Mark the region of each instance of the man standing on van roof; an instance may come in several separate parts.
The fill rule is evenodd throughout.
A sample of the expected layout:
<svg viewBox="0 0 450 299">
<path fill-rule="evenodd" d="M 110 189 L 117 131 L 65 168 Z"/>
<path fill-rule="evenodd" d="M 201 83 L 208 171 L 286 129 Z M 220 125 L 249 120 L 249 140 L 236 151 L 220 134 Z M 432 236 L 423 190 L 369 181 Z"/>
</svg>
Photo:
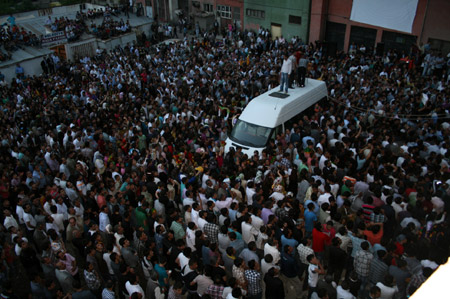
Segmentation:
<svg viewBox="0 0 450 299">
<path fill-rule="evenodd" d="M 305 87 L 305 81 L 306 71 L 308 64 L 308 60 L 305 54 L 303 54 L 299 61 L 298 66 L 298 83 L 300 87 Z"/>
<path fill-rule="evenodd" d="M 283 64 L 281 70 L 281 75 L 280 92 L 284 91 L 283 90 L 283 86 L 285 86 L 285 92 L 287 95 L 288 91 L 288 83 L 289 85 L 288 78 L 292 71 L 292 61 L 289 59 L 287 54 L 284 54 L 283 57 L 284 57 Z"/>
</svg>

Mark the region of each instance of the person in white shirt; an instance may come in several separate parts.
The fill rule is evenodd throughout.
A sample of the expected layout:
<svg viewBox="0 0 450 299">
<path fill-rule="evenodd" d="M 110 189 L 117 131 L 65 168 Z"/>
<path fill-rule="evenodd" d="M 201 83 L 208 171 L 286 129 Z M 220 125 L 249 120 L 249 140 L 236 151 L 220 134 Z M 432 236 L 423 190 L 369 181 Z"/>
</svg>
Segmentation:
<svg viewBox="0 0 450 299">
<path fill-rule="evenodd" d="M 314 254 L 310 254 L 307 258 L 308 263 L 309 261 L 308 274 L 308 284 L 310 288 L 316 288 L 318 283 L 319 277 L 320 274 L 324 274 L 325 272 L 322 267 L 319 260 L 316 258 Z"/>
<path fill-rule="evenodd" d="M 71 182 L 67 182 L 67 186 L 65 190 L 65 191 L 71 202 L 75 202 L 74 201 L 79 198 L 78 194 L 73 185 Z"/>
<path fill-rule="evenodd" d="M 15 229 L 19 229 L 19 227 L 18 223 L 15 218 L 11 215 L 11 211 L 7 209 L 5 209 L 4 212 L 5 219 L 4 220 L 4 226 L 8 231 L 11 226 L 17 228 Z"/>
<path fill-rule="evenodd" d="M 147 280 L 151 278 L 152 273 L 154 270 L 154 266 L 150 259 L 152 259 L 154 255 L 154 251 L 150 249 L 146 248 L 144 252 L 144 256 L 142 259 L 141 264 L 144 274 L 145 279 Z"/>
<path fill-rule="evenodd" d="M 200 211 L 198 221 L 198 228 L 203 231 L 203 229 L 205 225 L 208 222 L 205 220 L 206 216 L 206 212 L 204 211 Z"/>
<path fill-rule="evenodd" d="M 33 232 L 36 226 L 36 221 L 32 214 L 31 213 L 31 207 L 28 203 L 27 205 L 25 205 L 23 216 L 23 220 L 25 224 L 28 231 L 29 232 Z"/>
<path fill-rule="evenodd" d="M 64 158 L 62 158 L 62 163 L 61 163 L 59 168 L 59 172 L 65 174 L 67 180 L 68 178 L 69 180 L 70 175 L 70 171 L 66 164 L 66 159 Z"/>
<path fill-rule="evenodd" d="M 131 276 L 129 280 L 129 281 L 126 282 L 125 286 L 127 291 L 130 296 L 136 292 L 141 294 L 143 299 L 144 297 L 145 299 L 145 294 L 141 286 L 139 285 L 138 280 L 138 276 Z"/>
<path fill-rule="evenodd" d="M 274 261 L 273 263 L 273 258 L 271 254 L 268 254 L 264 256 L 264 257 L 261 261 L 261 272 L 264 278 L 265 274 L 269 271 L 269 269 L 274 267 L 278 269 L 279 269 L 279 266 L 275 265 Z"/>
<path fill-rule="evenodd" d="M 284 54 L 284 58 L 281 70 L 281 75 L 280 90 L 278 91 L 282 92 L 283 90 L 283 86 L 285 89 L 285 93 L 288 93 L 289 77 L 292 71 L 292 60 L 289 59 L 287 54 Z"/>
<path fill-rule="evenodd" d="M 346 228 L 344 226 L 340 228 L 339 228 L 338 232 L 336 235 L 341 241 L 341 243 L 340 248 L 346 252 L 347 252 L 348 247 L 351 245 L 351 238 L 348 236 Z"/>
<path fill-rule="evenodd" d="M 183 206 L 192 206 L 195 201 L 194 200 L 192 197 L 192 191 L 188 190 L 186 190 L 186 196 L 183 200 Z"/>
<path fill-rule="evenodd" d="M 23 218 L 24 210 L 22 206 L 23 204 L 23 199 L 19 198 L 18 199 L 18 200 L 16 208 L 16 214 L 18 217 L 19 224 L 23 225 L 24 223 L 25 225 Z"/>
<path fill-rule="evenodd" d="M 51 212 L 51 216 L 53 219 L 53 224 L 57 227 L 57 231 L 59 235 L 60 234 L 64 231 L 64 215 L 57 212 L 57 207 L 55 206 L 51 206 L 50 208 Z"/>
<path fill-rule="evenodd" d="M 277 185 L 274 189 L 274 192 L 268 197 L 271 198 L 272 198 L 277 202 L 284 199 L 285 197 L 283 193 L 282 192 L 282 187 L 281 185 Z"/>
<path fill-rule="evenodd" d="M 106 264 L 108 269 L 108 273 L 112 276 L 114 275 L 114 272 L 111 266 L 111 261 L 112 263 L 111 256 L 112 251 L 107 249 L 107 252 L 103 253 L 103 260 L 104 260 Z"/>
<path fill-rule="evenodd" d="M 423 260 L 421 262 L 422 267 L 425 268 L 427 267 L 432 269 L 434 270 L 438 268 L 440 266 L 437 263 L 431 260 L 427 259 Z"/>
<path fill-rule="evenodd" d="M 242 238 L 246 244 L 250 244 L 249 243 L 256 240 L 255 237 L 256 236 L 258 235 L 258 230 L 254 229 L 256 228 L 252 226 L 252 219 L 249 215 L 245 215 L 244 218 L 244 220 L 241 225 L 242 233 Z"/>
<path fill-rule="evenodd" d="M 225 253 L 227 248 L 228 248 L 231 241 L 229 238 L 228 234 L 228 230 L 226 226 L 221 226 L 220 229 L 218 236 L 218 248 L 222 255 L 223 254 Z"/>
<path fill-rule="evenodd" d="M 75 215 L 80 217 L 83 218 L 84 214 L 84 208 L 80 201 L 78 200 L 76 200 L 74 204 Z"/>
<path fill-rule="evenodd" d="M 277 247 L 278 247 L 278 241 L 275 239 L 269 239 L 267 243 L 265 244 L 264 249 L 264 256 L 266 256 L 268 254 L 272 255 L 273 259 L 273 261 L 276 265 L 280 260 L 280 253 Z"/>
<path fill-rule="evenodd" d="M 191 214 L 191 218 L 192 222 L 194 222 L 196 226 L 198 226 L 198 222 L 199 214 L 200 207 L 198 203 L 194 203 L 192 206 Z"/>
<path fill-rule="evenodd" d="M 180 267 L 180 269 L 184 269 L 188 264 L 190 259 L 189 260 L 190 253 L 193 251 L 188 247 L 187 247 L 181 252 L 180 252 L 175 261 Z"/>
<path fill-rule="evenodd" d="M 326 193 L 321 194 L 318 198 L 317 203 L 320 205 L 318 206 L 322 206 L 323 203 L 327 203 L 330 204 L 329 199 L 332 196 L 330 192 L 331 192 L 331 186 L 329 184 L 325 184 L 324 188 L 325 192 Z"/>
<path fill-rule="evenodd" d="M 356 297 L 350 292 L 350 288 L 349 284 L 347 280 L 345 280 L 336 288 L 337 294 L 337 298 L 342 299 L 356 299 Z"/>
<path fill-rule="evenodd" d="M 62 214 L 64 216 L 64 220 L 68 220 L 68 209 L 66 205 L 63 200 L 63 196 L 60 196 L 57 200 L 56 206 L 57 208 L 57 212 L 58 214 Z"/>
<path fill-rule="evenodd" d="M 207 184 L 206 182 L 212 178 L 209 175 L 209 171 L 210 173 L 209 169 L 205 171 L 202 176 L 202 188 L 205 189 L 207 188 Z"/>
<path fill-rule="evenodd" d="M 120 239 L 124 238 L 124 229 L 122 225 L 120 224 L 119 224 L 115 226 L 116 233 L 115 231 L 114 236 L 116 242 L 115 243 L 115 247 L 119 249 L 119 251 L 122 247 L 119 242 L 120 240 Z"/>
<path fill-rule="evenodd" d="M 266 233 L 266 226 L 261 226 L 261 227 L 258 231 L 258 235 L 256 241 L 256 245 L 259 250 L 263 250 L 266 243 L 269 237 L 268 236 Z"/>
<path fill-rule="evenodd" d="M 51 209 L 50 211 L 50 207 L 56 204 L 55 200 L 53 199 L 49 200 L 48 199 L 45 203 L 43 207 L 45 212 L 48 214 L 52 214 Z"/>
<path fill-rule="evenodd" d="M 232 202 L 233 198 L 231 197 L 224 198 L 222 195 L 222 198 L 218 199 L 215 203 L 216 208 L 220 211 L 223 208 L 229 208 Z"/>
<path fill-rule="evenodd" d="M 195 234 L 197 227 L 194 222 L 190 222 L 186 230 L 186 246 L 190 248 L 191 248 L 192 251 L 195 251 Z"/>
<path fill-rule="evenodd" d="M 246 194 L 247 202 L 248 206 L 251 206 L 253 202 L 253 195 L 257 193 L 256 192 L 254 188 L 254 183 L 253 181 L 249 181 L 246 188 Z"/>
<path fill-rule="evenodd" d="M 214 283 L 212 279 L 206 275 L 204 274 L 200 274 L 193 280 L 197 285 L 197 292 L 199 296 L 203 296 L 206 291 L 208 287 Z M 224 298 L 223 295 L 222 298 Z M 202 272 L 201 270 L 200 273 Z"/>
<path fill-rule="evenodd" d="M 392 275 L 389 274 L 385 276 L 383 283 L 379 282 L 375 285 L 380 289 L 381 293 L 381 294 L 380 298 L 385 299 L 392 299 L 397 292 L 398 292 L 398 288 L 394 283 L 394 279 Z"/>
<path fill-rule="evenodd" d="M 103 232 L 107 231 L 106 230 L 106 226 L 110 224 L 110 220 L 108 214 L 108 209 L 107 205 L 104 205 L 101 209 L 101 211 L 99 215 L 99 230 Z"/>
<path fill-rule="evenodd" d="M 255 207 L 253 211 L 254 213 L 251 217 L 252 221 L 251 222 L 252 225 L 258 232 L 260 229 L 264 224 L 264 222 L 260 216 L 261 214 L 261 209 L 259 209 Z"/>
</svg>

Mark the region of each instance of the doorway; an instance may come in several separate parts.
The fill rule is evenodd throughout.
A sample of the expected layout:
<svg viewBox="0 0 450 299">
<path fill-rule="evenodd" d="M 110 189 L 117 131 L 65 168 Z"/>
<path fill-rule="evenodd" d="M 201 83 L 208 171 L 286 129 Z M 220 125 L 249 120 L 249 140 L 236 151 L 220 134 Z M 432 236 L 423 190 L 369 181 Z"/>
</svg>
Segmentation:
<svg viewBox="0 0 450 299">
<path fill-rule="evenodd" d="M 282 25 L 280 24 L 275 23 L 271 23 L 271 32 L 272 38 L 274 41 L 277 37 L 281 37 L 282 33 Z"/>
<path fill-rule="evenodd" d="M 49 48 L 54 51 L 55 55 L 59 57 L 62 60 L 67 60 L 66 49 L 64 43 L 63 45 L 59 45 Z"/>
</svg>

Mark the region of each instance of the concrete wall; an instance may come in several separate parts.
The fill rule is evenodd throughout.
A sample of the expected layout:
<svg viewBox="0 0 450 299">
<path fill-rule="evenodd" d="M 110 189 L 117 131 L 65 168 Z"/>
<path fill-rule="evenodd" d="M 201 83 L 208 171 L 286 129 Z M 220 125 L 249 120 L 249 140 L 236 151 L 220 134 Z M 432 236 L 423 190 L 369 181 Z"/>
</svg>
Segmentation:
<svg viewBox="0 0 450 299">
<path fill-rule="evenodd" d="M 67 59 L 73 61 L 76 57 L 93 56 L 97 48 L 104 49 L 108 51 L 113 49 L 119 45 L 124 46 L 128 44 L 133 44 L 137 39 L 136 32 L 131 32 L 129 33 L 112 39 L 106 40 L 100 40 L 93 38 L 74 43 L 66 44 L 65 46 Z"/>
<path fill-rule="evenodd" d="M 350 17 L 353 1 L 351 0 L 313 0 L 311 10 L 311 20 L 309 32 L 309 41 L 313 42 L 317 40 L 323 40 L 325 35 L 326 27 L 326 21 L 347 24 L 344 45 L 344 50 L 348 50 L 349 42 L 350 38 L 351 26 L 357 26 L 375 29 L 377 32 L 375 43 L 381 42 L 383 30 L 402 33 L 398 31 L 388 29 L 357 22 L 350 21 Z M 412 35 L 417 36 L 418 42 L 427 42 L 429 38 L 433 38 L 450 41 L 450 28 L 448 18 L 450 14 L 450 1 L 446 0 L 419 0 L 412 29 Z"/>
<path fill-rule="evenodd" d="M 262 27 L 270 30 L 272 23 L 282 24 L 282 35 L 286 38 L 290 39 L 294 36 L 298 36 L 304 40 L 306 40 L 309 34 L 310 12 L 310 0 L 282 0 L 278 1 L 268 0 L 262 0 L 256 1 L 253 0 L 244 2 L 244 25 L 246 29 L 256 30 Z M 246 16 L 247 9 L 252 9 L 265 11 L 265 18 L 263 19 Z M 302 18 L 301 25 L 293 24 L 289 23 L 289 15 L 299 16 Z M 316 0 L 311 1 L 315 2 Z"/>
<path fill-rule="evenodd" d="M 130 44 L 130 45 L 137 40 L 136 37 L 136 33 L 132 32 L 121 36 L 117 38 L 104 41 L 100 40 L 97 43 L 98 47 L 101 49 L 111 50 L 115 48 L 118 45 L 125 46 L 126 44 Z"/>
<path fill-rule="evenodd" d="M 426 9 L 425 23 L 422 34 L 420 40 L 425 43 L 427 42 L 429 38 L 444 40 L 450 42 L 450 23 L 449 19 L 450 13 L 450 0 L 428 0 L 428 6 Z"/>
<path fill-rule="evenodd" d="M 38 17 L 45 15 L 66 15 L 72 12 L 79 10 L 80 4 L 74 5 L 55 7 L 50 8 L 42 9 L 26 12 L 13 14 L 16 18 L 16 23 L 20 21 L 20 20 L 31 19 Z M 82 11 L 95 8 L 99 9 L 105 7 L 103 6 L 94 4 L 86 3 L 85 5 L 86 9 Z M 0 23 L 5 23 L 9 15 L 0 16 Z"/>
<path fill-rule="evenodd" d="M 23 61 L 21 61 L 20 64 L 24 69 L 25 75 L 30 76 L 38 75 L 42 74 L 42 69 L 40 65 L 42 58 L 46 55 L 42 55 Z M 7 83 L 11 83 L 11 79 L 15 78 L 15 73 L 16 63 L 11 63 L 11 64 L 4 66 L 0 68 L 0 72 L 4 75 L 5 75 L 5 80 Z"/>
</svg>

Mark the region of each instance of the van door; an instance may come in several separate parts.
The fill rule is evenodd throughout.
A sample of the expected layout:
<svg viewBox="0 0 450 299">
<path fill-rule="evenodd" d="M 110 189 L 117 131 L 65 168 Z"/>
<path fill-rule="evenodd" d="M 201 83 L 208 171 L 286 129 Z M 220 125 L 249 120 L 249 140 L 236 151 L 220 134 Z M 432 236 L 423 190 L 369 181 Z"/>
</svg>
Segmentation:
<svg viewBox="0 0 450 299">
<path fill-rule="evenodd" d="M 283 131 L 283 124 L 280 124 L 280 125 L 275 128 L 274 128 L 271 139 L 273 139 L 275 142 L 276 140 L 277 135 L 282 133 Z"/>
</svg>

